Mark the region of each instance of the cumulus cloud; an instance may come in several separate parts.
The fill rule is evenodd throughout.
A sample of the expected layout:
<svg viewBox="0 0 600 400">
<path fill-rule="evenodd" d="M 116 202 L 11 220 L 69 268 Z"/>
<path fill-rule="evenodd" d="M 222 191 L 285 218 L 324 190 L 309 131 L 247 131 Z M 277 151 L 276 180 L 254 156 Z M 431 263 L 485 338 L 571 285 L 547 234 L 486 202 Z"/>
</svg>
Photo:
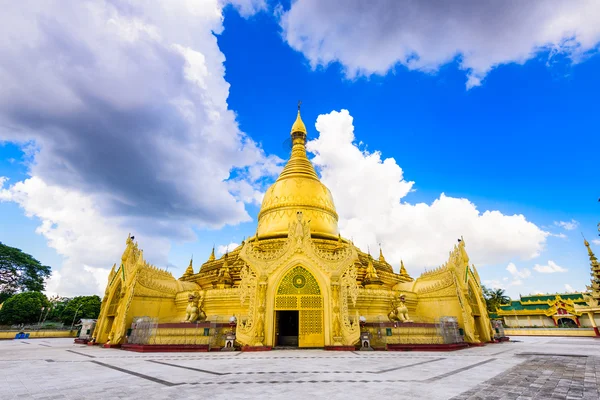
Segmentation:
<svg viewBox="0 0 600 400">
<path fill-rule="evenodd" d="M 534 265 L 533 269 L 538 272 L 543 273 L 555 273 L 566 272 L 569 270 L 558 265 L 553 261 L 549 260 L 547 264 L 548 265 L 540 265 L 538 264 Z"/>
<path fill-rule="evenodd" d="M 522 280 L 527 278 L 531 276 L 531 272 L 526 268 L 519 270 L 514 263 L 509 263 L 506 269 L 512 276 L 513 278 L 513 282 L 512 280 L 511 285 L 520 285 L 522 284 Z"/>
<path fill-rule="evenodd" d="M 593 239 L 591 242 L 596 245 L 600 245 L 600 240 L 598 239 Z"/>
<path fill-rule="evenodd" d="M 548 51 L 552 55 L 561 53 L 575 61 L 582 60 L 587 52 L 595 50 L 600 40 L 600 4 L 595 0 L 585 0 L 574 2 L 559 0 L 525 2 L 514 0 L 498 2 L 472 0 L 440 1 L 387 0 L 372 2 L 357 0 L 299 0 L 292 3 L 290 9 L 279 14 L 285 40 L 292 48 L 303 53 L 313 67 L 324 66 L 337 61 L 342 64 L 348 77 L 360 75 L 385 74 L 399 64 L 411 69 L 431 72 L 457 59 L 461 69 L 467 71 L 467 88 L 479 85 L 486 75 L 496 66 L 509 63 L 523 63 L 542 51 Z"/>
<path fill-rule="evenodd" d="M 555 221 L 554 224 L 555 225 L 569 231 L 576 229 L 579 225 L 579 222 L 573 219 L 570 221 Z"/>
<path fill-rule="evenodd" d="M 438 266 L 448 259 L 448 252 L 462 235 L 472 262 L 478 265 L 504 263 L 516 258 L 529 259 L 538 256 L 544 247 L 548 234 L 521 215 L 505 215 L 495 210 L 479 211 L 475 205 L 467 199 L 447 196 L 443 193 L 430 204 L 422 203 L 412 204 L 402 200 L 413 188 L 414 182 L 405 180 L 402 169 L 393 158 L 382 159 L 382 154 L 377 151 L 370 152 L 359 147 L 355 142 L 353 120 L 347 109 L 319 116 L 315 124 L 320 136 L 307 144 L 308 150 L 314 154 L 313 161 L 321 173 L 322 181 L 331 189 L 339 216 L 339 224 L 342 235 L 352 240 L 363 249 L 381 243 L 387 260 L 397 265 L 403 259 L 407 268 L 415 273 L 426 267 Z"/>
<path fill-rule="evenodd" d="M 49 247 L 54 248 L 59 255 L 63 256 L 64 261 L 60 270 L 54 269 L 47 286 L 48 293 L 66 295 L 102 293 L 106 284 L 106 278 L 113 263 L 117 263 L 124 248 L 127 234 L 123 227 L 124 217 L 103 215 L 93 198 L 76 191 L 48 185 L 36 176 L 7 188 L 0 188 L 0 201 L 11 201 L 17 203 L 24 211 L 27 216 L 38 218 L 41 223 L 35 231 L 47 239 Z M 166 255 L 170 248 L 168 240 L 161 236 L 145 235 L 141 243 L 145 251 L 145 257 L 160 264 L 167 262 Z"/>
<path fill-rule="evenodd" d="M 218 47 L 215 35 L 222 31 L 222 7 L 227 3 L 220 0 L 143 2 L 120 0 L 44 1 L 25 0 L 12 7 L 5 7 L 0 20 L 0 140 L 21 144 L 27 154 L 31 178 L 4 189 L 3 199 L 16 202 L 31 216 L 39 217 L 42 223 L 38 230 L 65 259 L 63 269 L 52 279 L 69 282 L 54 285 L 64 295 L 85 293 L 104 272 L 98 273 L 93 268 L 109 268 L 118 258 L 128 231 L 133 231 L 151 253 L 157 253 L 153 260 L 166 262 L 168 239 L 189 240 L 195 238 L 192 227 L 218 227 L 250 220 L 244 203 L 260 201 L 265 176 L 277 174 L 281 159 L 267 155 L 252 139 L 239 130 L 233 111 L 228 109 L 229 84 L 224 79 L 224 56 Z M 236 0 L 234 4 L 245 16 L 264 7 L 264 0 Z"/>
<path fill-rule="evenodd" d="M 260 11 L 267 9 L 267 5 L 265 0 L 227 0 L 222 2 L 223 6 L 224 5 L 230 4 L 234 6 L 242 16 L 247 17 L 251 16 Z"/>
<path fill-rule="evenodd" d="M 218 255 L 222 255 L 233 250 L 239 246 L 239 244 L 237 243 L 232 242 L 226 245 L 219 245 L 216 250 Z"/>
<path fill-rule="evenodd" d="M 493 289 L 501 289 L 505 290 L 506 288 L 505 284 L 498 280 L 484 280 L 484 282 L 483 282 L 486 287 Z"/>
<path fill-rule="evenodd" d="M 567 284 L 565 284 L 565 290 L 568 292 L 574 292 L 576 291 L 571 285 Z"/>
</svg>

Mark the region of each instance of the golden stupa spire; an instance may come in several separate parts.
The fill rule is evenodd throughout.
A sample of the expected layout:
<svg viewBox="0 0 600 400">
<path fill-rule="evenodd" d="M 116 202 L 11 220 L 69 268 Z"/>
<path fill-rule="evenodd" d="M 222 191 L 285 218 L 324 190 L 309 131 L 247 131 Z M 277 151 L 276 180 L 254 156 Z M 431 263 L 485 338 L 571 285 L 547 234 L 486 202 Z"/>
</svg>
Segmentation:
<svg viewBox="0 0 600 400">
<path fill-rule="evenodd" d="M 213 245 L 213 247 L 211 253 L 209 257 L 208 261 L 214 261 L 215 259 L 215 251 L 214 253 L 215 249 Z"/>
<path fill-rule="evenodd" d="M 298 101 L 298 110 L 297 117 L 292 127 L 291 131 L 291 135 L 294 136 L 294 133 L 304 134 L 306 136 L 307 132 L 306 128 L 301 118 L 300 110 L 302 101 Z"/>
<path fill-rule="evenodd" d="M 186 270 L 182 276 L 183 277 L 181 278 L 190 276 L 194 274 L 193 267 L 193 255 L 190 261 L 189 265 Z"/>
<path fill-rule="evenodd" d="M 368 264 L 366 270 L 365 276 L 362 283 L 367 288 L 371 287 L 371 288 L 380 286 L 383 282 L 381 281 L 373 264 L 373 260 L 370 254 L 369 255 Z"/>
<path fill-rule="evenodd" d="M 382 252 L 381 243 L 379 246 L 380 253 L 379 256 L 379 261 L 383 263 L 387 263 L 386 262 L 385 258 Z"/>
<path fill-rule="evenodd" d="M 301 118 L 300 109 L 301 101 L 298 104 L 298 112 L 297 117 L 291 129 L 292 149 L 290 158 L 286 164 L 277 181 L 294 176 L 311 178 L 317 180 L 319 179 L 313 166 L 307 157 L 306 152 L 306 144 L 307 130 Z"/>
<path fill-rule="evenodd" d="M 590 244 L 584 237 L 584 245 L 586 246 L 588 253 L 589 256 L 592 257 L 596 257 L 591 249 Z"/>
<path fill-rule="evenodd" d="M 400 274 L 403 275 L 408 275 L 408 274 L 403 263 L 403 260 L 401 260 L 400 267 Z"/>
</svg>

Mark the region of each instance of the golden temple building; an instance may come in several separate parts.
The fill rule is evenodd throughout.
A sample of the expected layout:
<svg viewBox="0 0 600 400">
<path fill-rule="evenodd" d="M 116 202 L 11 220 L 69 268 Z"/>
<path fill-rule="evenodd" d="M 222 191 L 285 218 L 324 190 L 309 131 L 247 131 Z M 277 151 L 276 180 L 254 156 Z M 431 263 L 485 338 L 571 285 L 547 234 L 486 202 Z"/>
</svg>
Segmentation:
<svg viewBox="0 0 600 400">
<path fill-rule="evenodd" d="M 338 217 L 331 192 L 320 180 L 306 153 L 307 132 L 299 111 L 291 130 L 292 148 L 290 157 L 275 183 L 266 191 L 259 214 L 256 233 L 235 249 L 217 258 L 213 251 L 197 272 L 192 262 L 182 276 L 177 279 L 170 273 L 147 263 L 137 243 L 129 236 L 120 263 L 114 265 L 110 273 L 94 335 L 94 341 L 108 346 L 135 345 L 155 346 L 166 345 L 202 346 L 213 348 L 234 346 L 246 349 L 268 349 L 278 346 L 350 349 L 362 344 L 362 333 L 370 338 L 370 346 L 390 349 L 401 344 L 434 345 L 453 343 L 483 343 L 494 338 L 476 268 L 471 265 L 462 239 L 454 246 L 445 264 L 414 279 L 399 259 L 400 269 L 396 272 L 380 250 L 378 258 L 364 252 L 339 234 Z"/>
<path fill-rule="evenodd" d="M 584 244 L 587 249 L 591 270 L 591 283 L 585 292 L 548 294 L 540 294 L 525 296 L 520 296 L 520 300 L 512 300 L 507 304 L 501 305 L 489 316 L 494 319 L 501 319 L 504 325 L 509 328 L 579 328 L 581 336 L 586 334 L 585 330 L 593 331 L 594 336 L 600 337 L 598 326 L 600 322 L 600 264 L 592 250 L 588 241 L 584 239 Z"/>
</svg>

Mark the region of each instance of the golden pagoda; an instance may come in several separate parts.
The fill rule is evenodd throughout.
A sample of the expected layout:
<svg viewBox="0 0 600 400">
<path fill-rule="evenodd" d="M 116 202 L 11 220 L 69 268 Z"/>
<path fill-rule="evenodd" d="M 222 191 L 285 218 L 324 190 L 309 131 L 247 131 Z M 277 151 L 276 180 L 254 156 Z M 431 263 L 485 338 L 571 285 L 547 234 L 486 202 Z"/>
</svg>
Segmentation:
<svg viewBox="0 0 600 400">
<path fill-rule="evenodd" d="M 600 336 L 600 331 L 597 325 L 597 319 L 600 315 L 600 264 L 597 258 L 593 252 L 588 241 L 584 237 L 584 244 L 587 248 L 591 270 L 590 275 L 592 279 L 589 286 L 586 286 L 587 292 L 583 294 L 584 305 L 577 305 L 576 310 L 581 313 L 586 313 L 593 328 L 596 336 Z M 600 229 L 600 223 L 599 225 L 599 231 Z"/>
<path fill-rule="evenodd" d="M 375 259 L 341 236 L 338 227 L 338 217 L 331 192 L 320 180 L 306 153 L 307 130 L 301 118 L 300 108 L 291 130 L 292 149 L 290 157 L 278 178 L 266 191 L 258 217 L 256 234 L 231 251 L 218 258 L 212 253 L 195 274 L 192 263 L 178 280 L 168 272 L 147 264 L 137 244 L 129 236 L 119 267 L 112 266 L 93 340 L 108 346 L 133 345 L 155 346 L 166 345 L 204 346 L 213 349 L 235 340 L 236 346 L 249 350 L 287 346 L 347 349 L 359 346 L 363 335 L 370 335 L 372 346 L 390 349 L 404 344 L 419 345 L 436 345 L 453 342 L 475 343 L 491 341 L 493 334 L 477 272 L 469 263 L 464 240 L 458 241 L 445 264 L 413 280 L 402 263 L 398 274 L 387 261 L 381 249 L 379 258 Z M 454 336 L 440 334 L 441 323 L 456 328 Z"/>
</svg>

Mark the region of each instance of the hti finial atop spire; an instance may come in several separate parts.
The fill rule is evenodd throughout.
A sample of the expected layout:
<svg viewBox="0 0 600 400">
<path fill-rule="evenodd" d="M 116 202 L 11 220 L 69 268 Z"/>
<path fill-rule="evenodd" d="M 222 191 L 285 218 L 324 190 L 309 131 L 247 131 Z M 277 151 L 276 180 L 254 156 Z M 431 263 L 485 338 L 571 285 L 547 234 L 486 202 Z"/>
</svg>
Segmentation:
<svg viewBox="0 0 600 400">
<path fill-rule="evenodd" d="M 586 239 L 583 233 L 584 232 L 580 232 L 582 236 L 584 239 L 584 245 L 589 248 L 589 243 Z"/>
<path fill-rule="evenodd" d="M 297 117 L 292 127 L 291 132 L 292 136 L 296 133 L 300 133 L 306 135 L 307 131 L 305 126 L 301 118 L 300 111 L 302 101 L 298 101 L 298 112 Z"/>
</svg>

